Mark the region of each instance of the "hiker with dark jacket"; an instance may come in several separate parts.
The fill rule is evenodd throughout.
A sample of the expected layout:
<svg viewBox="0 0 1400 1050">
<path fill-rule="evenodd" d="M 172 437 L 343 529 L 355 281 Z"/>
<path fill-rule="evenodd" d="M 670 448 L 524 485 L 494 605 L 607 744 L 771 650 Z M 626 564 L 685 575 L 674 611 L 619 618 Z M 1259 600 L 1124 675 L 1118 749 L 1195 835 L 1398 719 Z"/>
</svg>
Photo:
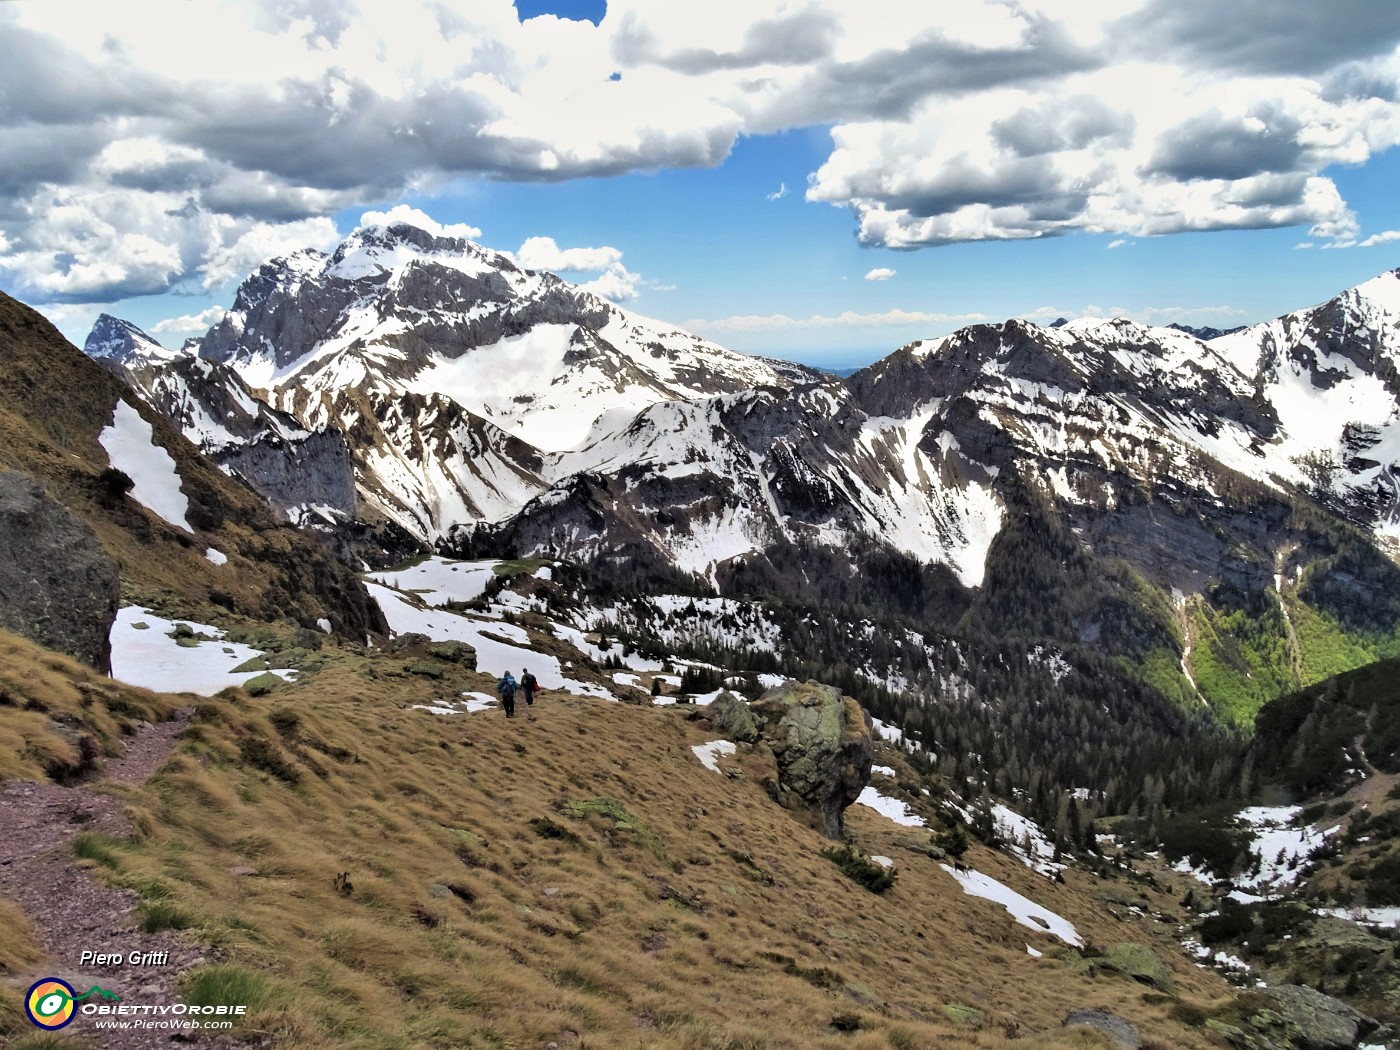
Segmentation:
<svg viewBox="0 0 1400 1050">
<path fill-rule="evenodd" d="M 507 717 L 513 717 L 515 710 L 515 695 L 517 688 L 517 684 L 511 673 L 507 671 L 498 683 L 497 690 Z"/>
<path fill-rule="evenodd" d="M 533 705 L 534 698 L 540 687 L 536 678 L 525 668 L 522 673 L 522 677 L 520 681 L 520 686 L 523 691 L 527 706 Z"/>
</svg>

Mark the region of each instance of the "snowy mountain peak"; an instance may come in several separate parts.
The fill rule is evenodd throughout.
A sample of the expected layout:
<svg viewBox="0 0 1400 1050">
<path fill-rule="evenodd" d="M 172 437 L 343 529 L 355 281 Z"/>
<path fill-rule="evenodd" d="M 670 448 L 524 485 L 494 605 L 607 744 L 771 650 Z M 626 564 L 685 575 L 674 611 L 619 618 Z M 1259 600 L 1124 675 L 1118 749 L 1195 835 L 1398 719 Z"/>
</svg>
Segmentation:
<svg viewBox="0 0 1400 1050">
<path fill-rule="evenodd" d="M 402 221 L 386 225 L 371 225 L 359 227 L 340 244 L 330 258 L 326 273 L 345 280 L 357 280 L 391 273 L 413 262 L 431 262 L 465 272 L 479 274 L 489 271 L 514 272 L 519 269 L 509 257 L 464 238 L 439 234 Z"/>
<path fill-rule="evenodd" d="M 181 351 L 168 349 L 131 322 L 103 313 L 97 319 L 84 344 L 84 352 L 91 358 L 123 366 L 132 366 L 159 361 L 173 360 L 185 355 Z"/>
<path fill-rule="evenodd" d="M 1400 319 L 1400 268 L 1380 275 L 1357 286 L 1354 290 L 1358 296 L 1375 304 Z"/>
</svg>

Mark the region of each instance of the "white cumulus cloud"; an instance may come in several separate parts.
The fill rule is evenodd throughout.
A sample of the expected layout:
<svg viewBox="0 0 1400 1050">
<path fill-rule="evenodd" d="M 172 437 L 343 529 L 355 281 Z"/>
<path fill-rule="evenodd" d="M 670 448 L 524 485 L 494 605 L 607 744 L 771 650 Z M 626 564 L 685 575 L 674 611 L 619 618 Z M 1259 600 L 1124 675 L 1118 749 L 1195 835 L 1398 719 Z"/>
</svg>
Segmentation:
<svg viewBox="0 0 1400 1050">
<path fill-rule="evenodd" d="M 570 272 L 583 273 L 604 270 L 621 263 L 622 252 L 610 246 L 561 249 L 552 237 L 536 236 L 527 239 L 514 255 L 518 264 L 528 269 L 556 272 Z"/>
<path fill-rule="evenodd" d="M 1302 226 L 1315 244 L 1360 243 L 1358 222 L 1328 171 L 1358 164 L 1400 143 L 1400 5 L 1386 0 L 1236 0 L 1225 20 L 1213 0 L 1142 0 L 1102 5 L 1073 0 L 952 0 L 933 5 L 894 0 L 715 0 L 705 6 L 610 0 L 600 24 L 544 16 L 521 22 L 511 0 L 342 0 L 230 0 L 213 4 L 47 0 L 0 6 L 0 95 L 6 99 L 0 147 L 0 280 L 39 302 L 94 302 L 167 290 L 185 281 L 218 282 L 265 244 L 316 233 L 340 211 L 480 178 L 543 182 L 723 164 L 741 137 L 829 128 L 830 150 L 808 179 L 804 199 L 849 211 L 861 243 L 905 250 L 969 240 L 1037 239 L 1090 231 L 1125 238 L 1204 230 Z M 610 261 L 595 271 L 623 290 Z"/>
<path fill-rule="evenodd" d="M 150 331 L 152 335 L 175 334 L 187 334 L 204 332 L 224 317 L 226 312 L 225 308 L 214 306 L 194 314 L 184 315 L 159 321 L 151 327 Z"/>
<path fill-rule="evenodd" d="M 361 227 L 377 225 L 386 226 L 403 223 L 423 230 L 441 238 L 453 238 L 476 240 L 482 236 L 482 231 L 478 228 L 464 223 L 452 224 L 441 224 L 419 209 L 403 204 L 398 204 L 386 211 L 367 211 L 362 214 L 360 222 Z"/>
<path fill-rule="evenodd" d="M 870 281 L 885 281 L 895 276 L 896 271 L 893 268 L 873 268 L 865 274 L 865 280 Z"/>
</svg>

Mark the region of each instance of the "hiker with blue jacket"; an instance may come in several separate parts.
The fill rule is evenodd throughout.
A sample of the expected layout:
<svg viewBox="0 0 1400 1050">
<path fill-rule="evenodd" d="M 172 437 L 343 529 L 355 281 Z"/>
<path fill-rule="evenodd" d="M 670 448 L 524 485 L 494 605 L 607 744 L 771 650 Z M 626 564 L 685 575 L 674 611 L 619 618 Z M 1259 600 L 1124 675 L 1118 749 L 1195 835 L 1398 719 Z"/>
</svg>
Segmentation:
<svg viewBox="0 0 1400 1050">
<path fill-rule="evenodd" d="M 510 671 L 506 671 L 502 678 L 498 681 L 497 690 L 507 717 L 510 718 L 514 717 L 515 707 L 515 695 L 517 688 L 517 684 Z"/>
</svg>

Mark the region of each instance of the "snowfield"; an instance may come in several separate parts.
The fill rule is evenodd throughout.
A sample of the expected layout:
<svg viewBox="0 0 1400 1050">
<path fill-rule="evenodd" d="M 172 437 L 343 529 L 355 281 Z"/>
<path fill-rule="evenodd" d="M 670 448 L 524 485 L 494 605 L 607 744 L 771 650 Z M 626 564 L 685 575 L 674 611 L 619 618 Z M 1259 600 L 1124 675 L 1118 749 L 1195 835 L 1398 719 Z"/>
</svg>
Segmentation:
<svg viewBox="0 0 1400 1050">
<path fill-rule="evenodd" d="M 451 601 L 468 602 L 480 597 L 493 577 L 496 561 L 459 562 L 433 555 L 420 563 L 401 570 L 369 573 L 368 579 L 387 587 L 417 595 L 426 605 L 441 606 Z"/>
<path fill-rule="evenodd" d="M 266 672 L 258 671 L 233 673 L 231 669 L 265 653 L 246 645 L 222 640 L 225 633 L 217 628 L 188 620 L 174 621 L 165 619 L 142 607 L 128 606 L 119 609 L 109 635 L 112 648 L 112 677 L 127 684 L 164 692 L 186 692 L 209 696 L 233 685 L 239 685 Z M 199 642 L 196 646 L 181 646 L 170 634 L 177 622 L 187 624 L 198 634 L 206 635 L 219 640 Z M 272 674 L 290 680 L 296 672 L 289 670 L 272 670 Z"/>
<path fill-rule="evenodd" d="M 1340 824 L 1320 831 L 1307 826 L 1289 827 L 1302 811 L 1300 806 L 1272 807 L 1248 807 L 1236 814 L 1235 821 L 1252 832 L 1248 850 L 1259 857 L 1259 867 L 1234 876 L 1229 880 L 1233 887 L 1231 897 L 1246 902 L 1268 899 L 1296 883 L 1309 855 L 1324 844 L 1327 838 L 1339 830 Z M 1188 859 L 1184 858 L 1173 864 L 1174 870 L 1212 885 L 1217 881 L 1209 871 L 1192 868 Z"/>
<path fill-rule="evenodd" d="M 528 634 L 518 627 L 494 621 L 473 619 L 438 608 L 421 608 L 400 592 L 379 584 L 367 583 L 366 588 L 382 610 L 394 634 L 421 633 L 436 641 L 454 640 L 467 643 L 476 649 L 479 671 L 497 676 L 509 671 L 519 675 L 523 668 L 529 668 L 544 689 L 563 689 L 572 693 L 612 700 L 611 694 L 601 687 L 572 680 L 565 676 L 557 658 L 511 643 L 528 641 Z"/>
</svg>

